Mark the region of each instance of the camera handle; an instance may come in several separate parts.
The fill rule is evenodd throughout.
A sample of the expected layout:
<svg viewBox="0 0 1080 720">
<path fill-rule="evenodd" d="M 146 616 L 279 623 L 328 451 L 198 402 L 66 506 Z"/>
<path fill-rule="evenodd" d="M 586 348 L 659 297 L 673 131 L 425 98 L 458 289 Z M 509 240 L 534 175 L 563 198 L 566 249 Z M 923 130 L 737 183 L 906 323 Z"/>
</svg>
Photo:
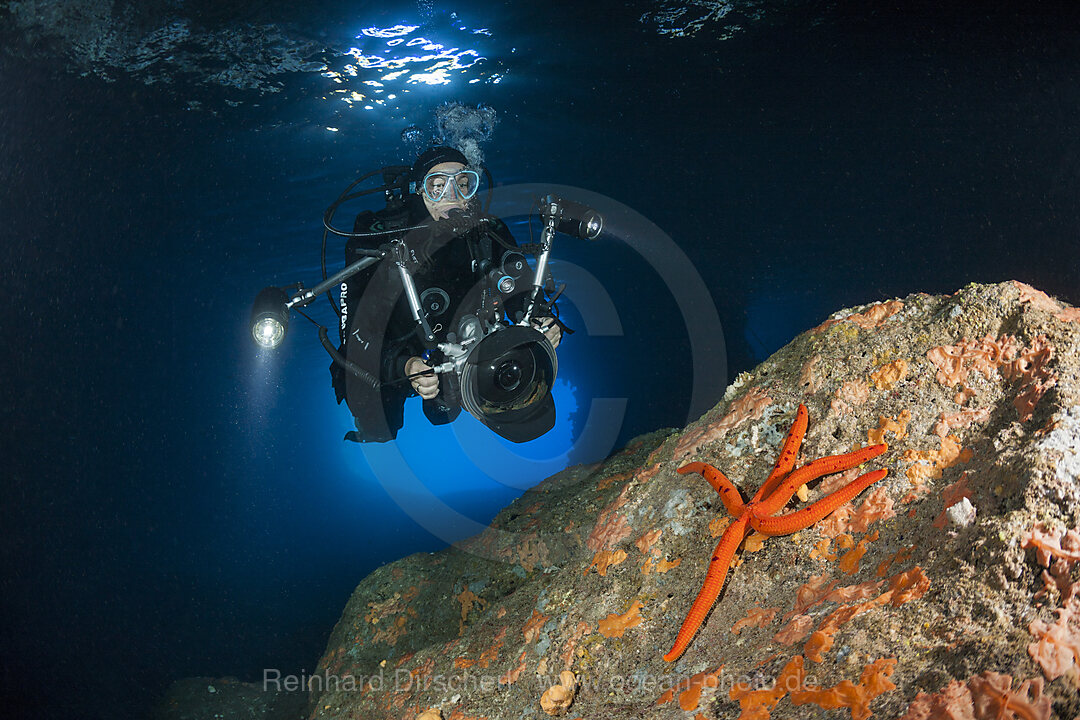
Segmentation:
<svg viewBox="0 0 1080 720">
<path fill-rule="evenodd" d="M 454 421 L 462 409 L 462 404 L 458 379 L 456 373 L 448 373 L 441 379 L 438 395 L 432 399 L 423 401 L 422 408 L 425 415 L 434 426 Z"/>
<path fill-rule="evenodd" d="M 404 242 L 399 239 L 390 242 L 390 252 L 397 267 L 399 275 L 414 321 L 419 329 L 424 345 L 430 348 L 434 347 L 436 340 L 435 336 L 427 320 L 426 315 L 421 308 L 419 295 L 412 275 L 407 266 L 408 250 Z"/>
</svg>

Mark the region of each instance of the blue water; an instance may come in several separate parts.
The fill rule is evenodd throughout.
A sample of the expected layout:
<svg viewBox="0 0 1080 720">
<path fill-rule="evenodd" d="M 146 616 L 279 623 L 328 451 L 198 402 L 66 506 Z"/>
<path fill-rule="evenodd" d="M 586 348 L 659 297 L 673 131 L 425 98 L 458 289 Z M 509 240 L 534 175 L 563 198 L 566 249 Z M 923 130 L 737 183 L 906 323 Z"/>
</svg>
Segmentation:
<svg viewBox="0 0 1080 720">
<path fill-rule="evenodd" d="M 139 71 L 79 75 L 63 42 L 18 45 L 25 33 L 0 14 L 5 50 L 0 53 L 0 272 L 7 309 L 1 316 L 0 398 L 4 415 L 0 640 L 6 717 L 110 718 L 139 716 L 173 679 L 193 675 L 261 677 L 262 669 L 312 670 L 353 586 L 375 566 L 469 536 L 527 487 L 571 463 L 595 461 L 643 431 L 683 425 L 717 400 L 727 382 L 839 308 L 917 292 L 952 292 L 967 283 L 1020 279 L 1074 304 L 1080 303 L 1080 142 L 1076 133 L 1080 41 L 1066 34 L 1071 12 L 1050 6 L 1000 6 L 975 16 L 921 6 L 871 14 L 858 4 L 783 6 L 725 40 L 726 25 L 680 39 L 639 20 L 648 3 L 591 10 L 568 3 L 508 7 L 477 3 L 338 4 L 307 11 L 292 4 L 215 16 L 212 24 L 234 28 L 269 20 L 344 53 L 266 80 L 278 93 L 223 87 L 161 61 Z M 558 424 L 546 437 L 521 447 L 500 441 L 469 417 L 436 429 L 425 422 L 414 399 L 395 445 L 363 447 L 341 441 L 352 419 L 335 400 L 314 328 L 295 315 L 287 343 L 273 358 L 259 357 L 246 335 L 251 300 L 263 285 L 317 280 L 322 211 L 360 172 L 409 160 L 418 147 L 401 136 L 412 125 L 431 135 L 439 105 L 490 106 L 499 118 L 482 151 L 499 184 L 559 184 L 594 194 L 613 209 L 612 232 L 594 244 L 560 238 L 552 271 L 568 279 L 566 322 L 579 331 L 559 347 Z M 344 70 L 358 56 L 398 59 L 408 72 L 377 87 L 363 84 L 394 69 Z M 415 25 L 398 44 L 374 32 Z M 528 238 L 524 216 L 507 218 L 520 241 Z M 146 83 L 148 72 L 175 76 L 172 84 Z M 328 325 L 335 318 L 324 304 L 314 316 Z"/>
</svg>

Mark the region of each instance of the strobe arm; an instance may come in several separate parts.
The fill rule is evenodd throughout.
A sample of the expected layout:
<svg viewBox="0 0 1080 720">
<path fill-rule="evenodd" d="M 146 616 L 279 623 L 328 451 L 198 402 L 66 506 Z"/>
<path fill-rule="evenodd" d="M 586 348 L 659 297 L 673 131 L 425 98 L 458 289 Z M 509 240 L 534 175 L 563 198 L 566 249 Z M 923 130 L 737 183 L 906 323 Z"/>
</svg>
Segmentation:
<svg viewBox="0 0 1080 720">
<path fill-rule="evenodd" d="M 521 324 L 528 325 L 538 308 L 548 306 L 554 302 L 554 298 L 544 304 L 543 287 L 554 236 L 558 232 L 584 240 L 595 240 L 602 232 L 604 221 L 599 212 L 580 203 L 550 195 L 539 198 L 540 212 L 544 225 L 541 232 L 536 271 L 531 292 Z"/>
<path fill-rule="evenodd" d="M 541 252 L 538 256 L 532 291 L 526 305 L 526 309 L 521 321 L 521 325 L 528 325 L 536 308 L 543 301 L 543 283 L 554 237 L 561 214 L 561 208 L 557 199 L 549 197 L 542 199 L 543 205 L 541 216 L 546 221 L 541 232 L 540 243 Z"/>
<path fill-rule="evenodd" d="M 324 292 L 336 286 L 346 279 L 378 262 L 385 257 L 386 253 L 382 250 L 359 250 L 358 252 L 368 255 L 347 266 L 337 273 L 309 289 L 302 290 L 292 297 L 286 304 L 286 308 L 301 307 L 306 306 Z"/>
</svg>

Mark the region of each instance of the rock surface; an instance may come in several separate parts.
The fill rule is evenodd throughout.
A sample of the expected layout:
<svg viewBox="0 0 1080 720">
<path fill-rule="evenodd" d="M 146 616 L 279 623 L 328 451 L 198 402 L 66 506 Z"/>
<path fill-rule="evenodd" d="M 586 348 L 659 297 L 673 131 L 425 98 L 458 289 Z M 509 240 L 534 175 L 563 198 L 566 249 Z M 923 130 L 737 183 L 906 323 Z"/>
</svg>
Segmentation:
<svg viewBox="0 0 1080 720">
<path fill-rule="evenodd" d="M 311 693 L 311 718 L 414 718 L 433 710 L 447 720 L 544 718 L 541 698 L 569 670 L 577 679 L 567 718 L 865 717 L 931 717 L 943 707 L 963 717 L 1050 717 L 1076 717 L 1080 626 L 1080 537 L 1062 532 L 1080 525 L 1080 313 L 1023 284 L 968 285 L 950 297 L 918 295 L 838 313 L 736 380 L 716 407 L 683 431 L 648 434 L 600 465 L 573 467 L 541 483 L 500 513 L 486 532 L 441 553 L 410 556 L 376 570 L 357 587 L 330 639 Z M 691 459 L 716 465 L 749 497 L 768 475 L 799 403 L 809 407 L 810 424 L 798 463 L 884 441 L 890 450 L 851 473 L 886 467 L 889 475 L 817 525 L 792 535 L 747 539 L 718 601 L 684 654 L 673 664 L 662 659 L 698 590 L 726 513 L 715 493 L 699 475 L 674 472 Z M 803 492 L 809 503 L 843 484 L 828 476 Z"/>
</svg>

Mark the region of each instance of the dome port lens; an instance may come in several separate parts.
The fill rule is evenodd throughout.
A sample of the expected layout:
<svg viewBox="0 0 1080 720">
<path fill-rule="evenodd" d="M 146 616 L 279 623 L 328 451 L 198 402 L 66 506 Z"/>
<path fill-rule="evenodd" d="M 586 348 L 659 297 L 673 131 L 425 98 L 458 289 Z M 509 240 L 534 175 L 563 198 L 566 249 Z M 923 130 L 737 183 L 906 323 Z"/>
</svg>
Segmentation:
<svg viewBox="0 0 1080 720">
<path fill-rule="evenodd" d="M 551 430 L 555 421 L 555 408 L 551 390 L 557 374 L 558 360 L 551 343 L 534 327 L 511 326 L 489 334 L 472 349 L 462 369 L 460 387 L 463 408 L 502 437 L 515 443 L 528 442 Z"/>
<path fill-rule="evenodd" d="M 497 357 L 482 369 L 477 378 L 478 399 L 483 406 L 491 408 L 506 408 L 515 406 L 535 392 L 537 381 L 537 366 L 532 347 L 527 346 L 515 348 Z"/>
<path fill-rule="evenodd" d="M 522 370 L 519 364 L 513 360 L 508 360 L 501 365 L 495 372 L 494 377 L 495 384 L 501 389 L 507 392 L 512 392 L 520 385 L 522 377 Z"/>
</svg>

